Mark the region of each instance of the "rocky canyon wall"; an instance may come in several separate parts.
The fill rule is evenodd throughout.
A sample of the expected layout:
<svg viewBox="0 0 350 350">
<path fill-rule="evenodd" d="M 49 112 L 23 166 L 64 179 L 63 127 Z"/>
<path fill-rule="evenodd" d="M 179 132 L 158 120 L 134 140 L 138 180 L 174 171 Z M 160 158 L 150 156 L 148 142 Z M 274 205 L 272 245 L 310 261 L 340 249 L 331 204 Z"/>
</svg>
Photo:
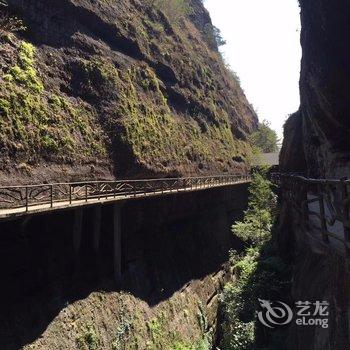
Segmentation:
<svg viewBox="0 0 350 350">
<path fill-rule="evenodd" d="M 170 176 L 244 171 L 250 155 L 250 148 L 246 137 L 257 128 L 257 117 L 234 76 L 225 65 L 218 51 L 210 16 L 200 0 L 192 0 L 189 7 L 181 8 L 168 2 L 131 0 L 114 1 L 78 0 L 51 1 L 37 0 L 9 0 L 6 12 L 23 20 L 26 30 L 15 34 L 0 32 L 0 183 L 34 182 L 71 179 L 127 177 Z"/>
<path fill-rule="evenodd" d="M 290 117 L 285 126 L 285 135 L 281 157 L 281 172 L 293 172 L 316 178 L 332 178 L 339 179 L 350 174 L 350 121 L 349 117 L 350 107 L 350 50 L 346 42 L 350 33 L 350 5 L 348 1 L 342 0 L 329 1 L 325 0 L 300 0 L 302 26 L 301 41 L 303 52 L 300 85 L 301 105 L 299 111 Z M 340 350 L 349 348 L 349 326 L 350 302 L 349 293 L 350 279 L 347 258 L 340 257 L 331 250 L 318 250 L 300 226 L 300 221 L 290 202 L 285 200 L 282 209 L 280 235 L 281 250 L 289 256 L 295 267 L 292 296 L 295 301 L 307 301 L 324 300 L 330 302 L 330 327 L 326 329 L 314 327 L 292 327 L 289 343 L 291 349 Z"/>
<path fill-rule="evenodd" d="M 311 176 L 318 177 L 338 178 L 349 175 L 350 123 L 349 119 L 350 105 L 349 99 L 350 89 L 349 75 L 350 71 L 350 51 L 346 44 L 350 31 L 349 17 L 350 13 L 350 6 L 346 1 L 338 0 L 332 2 L 324 1 L 300 0 L 302 26 L 301 41 L 303 53 L 301 67 L 300 90 L 301 104 L 299 112 L 292 116 L 286 124 L 285 135 L 281 165 L 283 170 L 299 171 Z M 295 129 L 292 133 L 291 128 Z M 300 161 L 303 165 L 298 164 Z"/>
</svg>

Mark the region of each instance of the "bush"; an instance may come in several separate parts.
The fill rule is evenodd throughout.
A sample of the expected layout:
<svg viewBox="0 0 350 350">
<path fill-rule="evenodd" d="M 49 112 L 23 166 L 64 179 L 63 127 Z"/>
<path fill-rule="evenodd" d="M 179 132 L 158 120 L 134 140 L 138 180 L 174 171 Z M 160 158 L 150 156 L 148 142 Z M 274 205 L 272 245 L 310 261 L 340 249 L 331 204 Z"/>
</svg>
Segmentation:
<svg viewBox="0 0 350 350">
<path fill-rule="evenodd" d="M 96 331 L 93 325 L 89 324 L 82 330 L 82 334 L 77 338 L 77 344 L 79 349 L 82 350 L 96 350 L 99 348 L 100 340 L 99 336 Z"/>
<path fill-rule="evenodd" d="M 26 29 L 26 28 L 21 20 L 16 17 L 9 14 L 7 2 L 3 0 L 0 0 L 0 37 L 4 36 L 7 33 L 22 31 Z"/>
</svg>

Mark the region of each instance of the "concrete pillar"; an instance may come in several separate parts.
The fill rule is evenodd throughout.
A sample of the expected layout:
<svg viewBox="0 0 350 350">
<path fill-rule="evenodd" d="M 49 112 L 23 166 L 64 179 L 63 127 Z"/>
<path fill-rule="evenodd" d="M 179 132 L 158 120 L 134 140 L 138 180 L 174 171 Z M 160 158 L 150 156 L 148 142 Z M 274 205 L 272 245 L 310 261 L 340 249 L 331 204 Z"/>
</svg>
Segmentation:
<svg viewBox="0 0 350 350">
<path fill-rule="evenodd" d="M 26 218 L 25 216 L 23 220 L 21 220 L 20 225 L 20 233 L 22 238 L 25 238 L 27 233 L 27 228 L 28 224 L 32 217 L 31 216 L 27 216 Z"/>
<path fill-rule="evenodd" d="M 114 248 L 114 272 L 115 280 L 118 285 L 121 283 L 121 261 L 122 263 L 121 256 L 121 204 L 114 204 L 113 209 L 113 226 Z"/>
<path fill-rule="evenodd" d="M 95 255 L 97 255 L 99 251 L 100 244 L 101 228 L 101 221 L 102 207 L 98 205 L 94 207 L 93 218 L 93 248 Z"/>
<path fill-rule="evenodd" d="M 73 241 L 74 253 L 79 254 L 81 246 L 82 233 L 83 213 L 83 209 L 76 209 L 74 213 L 73 235 Z"/>
</svg>

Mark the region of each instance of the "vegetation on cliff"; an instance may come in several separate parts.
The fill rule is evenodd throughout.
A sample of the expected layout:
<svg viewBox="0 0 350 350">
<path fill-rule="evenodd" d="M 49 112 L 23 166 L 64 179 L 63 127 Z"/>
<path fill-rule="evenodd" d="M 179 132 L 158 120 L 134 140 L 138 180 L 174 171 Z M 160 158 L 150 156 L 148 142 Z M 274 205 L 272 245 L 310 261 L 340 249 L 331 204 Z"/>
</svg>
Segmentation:
<svg viewBox="0 0 350 350">
<path fill-rule="evenodd" d="M 55 93 L 46 91 L 36 68 L 36 50 L 33 45 L 25 41 L 19 41 L 9 36 L 7 45 L 11 46 L 17 54 L 13 60 L 13 64 L 7 69 L 7 73 L 2 76 L 3 81 L 0 86 L 0 146 L 2 150 L 2 155 L 7 155 L 6 163 L 11 161 L 10 157 L 15 156 L 18 160 L 25 159 L 28 164 L 34 164 L 40 156 L 52 161 L 77 161 L 84 157 L 88 158 L 99 157 L 105 155 L 103 139 L 100 130 L 94 123 L 94 113 L 84 103 L 74 104 L 60 92 Z"/>
<path fill-rule="evenodd" d="M 276 132 L 271 128 L 270 123 L 266 120 L 259 123 L 258 130 L 253 133 L 250 137 L 250 141 L 255 148 L 259 151 L 264 153 L 268 153 L 277 152 L 279 148 L 278 146 L 279 140 Z"/>
<path fill-rule="evenodd" d="M 245 243 L 245 251 L 241 255 L 236 251 L 231 251 L 231 261 L 232 270 L 237 278 L 234 282 L 226 284 L 221 299 L 222 322 L 220 332 L 220 349 L 225 350 L 284 349 L 284 330 L 269 330 L 260 324 L 256 317 L 259 306 L 258 299 L 285 301 L 289 294 L 290 282 L 290 268 L 284 264 L 278 253 L 273 236 L 273 224 L 275 220 L 272 209 L 276 204 L 276 198 L 272 189 L 272 185 L 266 178 L 266 169 L 261 169 L 254 174 L 250 190 L 249 206 L 242 221 L 237 223 L 232 226 L 233 233 Z"/>
<path fill-rule="evenodd" d="M 38 18 L 34 9 L 41 1 L 26 1 L 8 0 L 8 10 L 15 14 L 19 12 L 28 29 L 24 34 L 10 33 L 11 29 L 4 26 L 5 35 L 1 35 L 0 78 L 1 120 L 3 126 L 0 139 L 2 147 L 0 162 L 2 170 L 24 164 L 37 168 L 42 164 L 65 164 L 74 170 L 73 165 L 81 164 L 89 170 L 91 165 L 98 165 L 115 176 L 178 175 L 196 173 L 217 173 L 244 170 L 252 152 L 247 138 L 257 127 L 257 117 L 244 95 L 237 80 L 228 72 L 217 49 L 222 39 L 211 23 L 210 18 L 200 1 L 175 0 L 171 2 L 156 0 L 137 3 L 126 0 L 118 2 L 99 1 L 94 5 L 82 0 L 49 6 L 43 6 L 45 12 Z"/>
</svg>

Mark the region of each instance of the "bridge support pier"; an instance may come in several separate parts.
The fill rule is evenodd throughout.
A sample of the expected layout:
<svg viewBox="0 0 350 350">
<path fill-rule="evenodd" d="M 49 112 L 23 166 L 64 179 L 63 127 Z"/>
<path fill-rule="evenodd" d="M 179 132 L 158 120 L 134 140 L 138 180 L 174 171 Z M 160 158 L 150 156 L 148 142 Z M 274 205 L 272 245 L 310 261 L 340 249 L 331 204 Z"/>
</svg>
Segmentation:
<svg viewBox="0 0 350 350">
<path fill-rule="evenodd" d="M 83 209 L 76 209 L 74 213 L 73 235 L 73 245 L 74 251 L 77 255 L 80 253 L 82 234 L 83 212 Z"/>
<path fill-rule="evenodd" d="M 98 256 L 100 244 L 101 228 L 101 218 L 102 210 L 101 206 L 96 206 L 95 208 L 94 206 L 93 221 L 93 247 L 94 253 L 96 257 Z"/>
<path fill-rule="evenodd" d="M 121 272 L 121 261 L 122 263 L 121 256 L 122 253 L 121 250 L 121 204 L 117 204 L 119 203 L 113 205 L 113 225 L 114 247 L 114 275 L 117 285 L 120 285 L 122 273 Z"/>
<path fill-rule="evenodd" d="M 73 282 L 74 284 L 77 278 L 78 278 L 81 265 L 80 255 L 82 238 L 82 234 L 83 214 L 83 210 L 82 208 L 80 209 L 76 209 L 74 212 L 73 234 L 73 242 L 74 258 L 73 256 L 74 262 Z"/>
</svg>

